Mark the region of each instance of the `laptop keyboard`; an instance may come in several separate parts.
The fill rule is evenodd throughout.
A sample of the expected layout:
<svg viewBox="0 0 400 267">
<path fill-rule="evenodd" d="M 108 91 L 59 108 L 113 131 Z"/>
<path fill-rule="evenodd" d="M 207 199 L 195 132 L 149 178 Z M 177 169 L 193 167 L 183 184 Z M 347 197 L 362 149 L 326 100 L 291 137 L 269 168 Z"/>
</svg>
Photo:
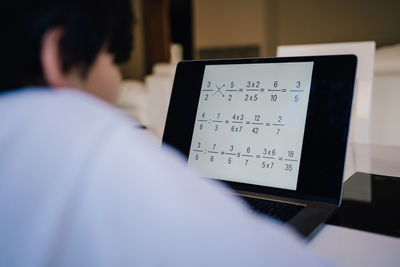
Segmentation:
<svg viewBox="0 0 400 267">
<path fill-rule="evenodd" d="M 305 207 L 301 205 L 299 205 L 286 203 L 273 201 L 269 200 L 261 199 L 246 197 L 241 198 L 246 201 L 252 209 L 258 212 L 269 215 L 283 222 L 287 222 L 293 217 L 301 210 Z"/>
</svg>

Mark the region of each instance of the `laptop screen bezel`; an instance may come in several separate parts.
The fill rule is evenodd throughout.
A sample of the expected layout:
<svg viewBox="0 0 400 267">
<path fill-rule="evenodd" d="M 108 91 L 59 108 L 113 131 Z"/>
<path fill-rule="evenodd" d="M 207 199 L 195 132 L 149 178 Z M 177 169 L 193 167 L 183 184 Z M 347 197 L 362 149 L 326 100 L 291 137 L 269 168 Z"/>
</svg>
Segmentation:
<svg viewBox="0 0 400 267">
<path fill-rule="evenodd" d="M 297 187 L 296 191 L 228 181 L 221 181 L 236 190 L 260 193 L 328 202 L 336 204 L 340 204 L 346 149 L 353 96 L 357 57 L 353 55 L 336 55 L 330 56 L 293 57 L 275 58 L 235 59 L 187 61 L 180 62 L 177 67 L 163 137 L 163 144 L 172 146 L 179 150 L 188 158 L 205 67 L 207 65 L 274 63 L 295 62 L 313 62 L 313 70 L 303 143 Z"/>
</svg>

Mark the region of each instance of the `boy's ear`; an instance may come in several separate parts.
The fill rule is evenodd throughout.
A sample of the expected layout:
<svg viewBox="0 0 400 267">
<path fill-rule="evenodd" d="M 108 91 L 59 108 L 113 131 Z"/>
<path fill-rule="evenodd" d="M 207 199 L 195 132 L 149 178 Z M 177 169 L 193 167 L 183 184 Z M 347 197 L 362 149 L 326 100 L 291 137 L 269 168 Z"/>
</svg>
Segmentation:
<svg viewBox="0 0 400 267">
<path fill-rule="evenodd" d="M 41 46 L 40 57 L 43 73 L 44 79 L 48 86 L 53 87 L 68 87 L 69 85 L 67 75 L 63 72 L 62 65 L 62 61 L 59 47 L 60 41 L 64 33 L 62 28 L 52 28 L 43 35 Z"/>
</svg>

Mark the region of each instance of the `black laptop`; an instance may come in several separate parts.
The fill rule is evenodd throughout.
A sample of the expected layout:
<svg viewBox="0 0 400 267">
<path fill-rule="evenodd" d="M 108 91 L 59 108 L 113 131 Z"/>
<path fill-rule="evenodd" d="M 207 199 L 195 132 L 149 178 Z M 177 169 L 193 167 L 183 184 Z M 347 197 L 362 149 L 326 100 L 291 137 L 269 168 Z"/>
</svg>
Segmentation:
<svg viewBox="0 0 400 267">
<path fill-rule="evenodd" d="M 163 142 L 176 148 L 187 156 L 188 166 L 196 169 L 207 178 L 219 180 L 230 186 L 235 194 L 244 199 L 255 211 L 268 214 L 292 226 L 305 237 L 310 236 L 330 215 L 341 204 L 342 183 L 357 60 L 355 55 L 336 55 L 332 56 L 212 60 L 179 62 L 177 68 L 163 138 Z"/>
</svg>

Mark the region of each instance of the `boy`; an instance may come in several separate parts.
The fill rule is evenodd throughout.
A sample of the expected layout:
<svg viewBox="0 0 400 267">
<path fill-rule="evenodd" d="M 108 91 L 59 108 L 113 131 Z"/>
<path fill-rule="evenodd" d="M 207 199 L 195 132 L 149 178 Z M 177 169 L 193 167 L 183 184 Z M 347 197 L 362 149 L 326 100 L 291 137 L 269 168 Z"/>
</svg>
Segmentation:
<svg viewBox="0 0 400 267">
<path fill-rule="evenodd" d="M 157 151 L 149 138 L 134 131 L 129 120 L 109 104 L 115 99 L 120 78 L 117 64 L 128 60 L 132 39 L 132 15 L 129 0 L 62 0 L 54 1 L 38 0 L 34 1 L 16 1 L 1 9 L 1 27 L 0 136 L 0 266 L 134 266 L 153 265 L 182 266 L 229 266 L 233 265 L 266 266 L 319 266 L 325 264 L 310 252 L 290 231 L 267 218 L 258 217 L 249 211 L 237 200 L 230 197 L 226 189 L 215 183 L 197 178 L 184 165 L 179 155 L 172 151 Z"/>
</svg>

